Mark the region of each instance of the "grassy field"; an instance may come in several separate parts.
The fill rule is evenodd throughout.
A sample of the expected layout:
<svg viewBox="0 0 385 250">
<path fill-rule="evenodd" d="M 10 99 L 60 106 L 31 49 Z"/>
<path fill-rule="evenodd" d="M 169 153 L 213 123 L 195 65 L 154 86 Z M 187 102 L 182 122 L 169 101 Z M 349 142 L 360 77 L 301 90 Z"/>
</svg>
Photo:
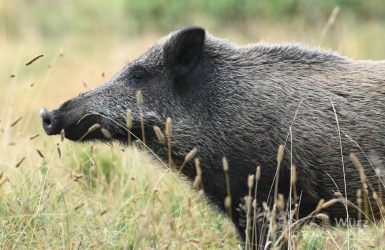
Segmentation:
<svg viewBox="0 0 385 250">
<path fill-rule="evenodd" d="M 329 1 L 317 11 L 301 16 L 304 1 L 285 1 L 284 7 L 299 2 L 299 7 L 280 20 L 279 4 L 262 6 L 273 18 L 252 18 L 260 12 L 248 13 L 245 19 L 239 18 L 230 5 L 204 6 L 203 1 L 197 1 L 192 12 L 184 20 L 177 10 L 192 6 L 181 4 L 160 12 L 146 1 L 141 5 L 132 1 L 123 9 L 122 2 L 87 1 L 81 6 L 71 1 L 52 4 L 47 1 L 0 1 L 0 157 L 0 249 L 240 249 L 233 226 L 197 193 L 179 176 L 170 172 L 152 155 L 130 148 L 122 148 L 117 143 L 111 147 L 99 144 L 77 144 L 60 138 L 46 136 L 40 124 L 39 111 L 42 107 L 51 110 L 66 100 L 105 81 L 126 64 L 144 52 L 148 46 L 170 30 L 185 24 L 198 24 L 208 28 L 216 36 L 227 38 L 232 42 L 243 44 L 265 40 L 272 42 L 293 41 L 334 50 L 344 55 L 359 59 L 385 59 L 385 22 L 378 17 L 382 13 L 377 1 L 373 1 L 359 12 L 349 5 L 341 5 L 339 12 L 335 8 L 336 20 L 329 19 L 335 6 Z M 319 228 L 312 226 L 305 227 L 298 238 L 298 249 L 345 249 L 349 245 L 353 249 L 384 249 L 385 236 L 384 223 L 380 223 L 362 228 L 353 228 L 348 232 L 342 228 Z M 199 10 L 206 7 L 213 13 L 227 13 L 235 20 L 224 28 L 207 11 L 200 14 Z M 45 55 L 30 66 L 24 66 L 26 62 L 38 54 Z M 155 17 L 160 18 L 159 24 L 155 26 Z M 146 15 L 153 18 L 146 23 Z M 169 19 L 174 14 L 176 20 Z M 312 16 L 315 20 L 309 23 Z"/>
</svg>

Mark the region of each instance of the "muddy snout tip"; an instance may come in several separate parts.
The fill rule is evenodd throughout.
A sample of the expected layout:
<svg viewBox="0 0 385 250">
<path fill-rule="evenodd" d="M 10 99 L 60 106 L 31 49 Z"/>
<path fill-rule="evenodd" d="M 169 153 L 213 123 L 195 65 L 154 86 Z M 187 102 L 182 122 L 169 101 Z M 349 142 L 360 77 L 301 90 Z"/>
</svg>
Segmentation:
<svg viewBox="0 0 385 250">
<path fill-rule="evenodd" d="M 54 112 L 49 112 L 47 109 L 43 108 L 40 111 L 40 116 L 43 128 L 47 135 L 54 135 L 59 133 L 60 131 L 60 125 L 58 120 L 53 113 Z"/>
</svg>

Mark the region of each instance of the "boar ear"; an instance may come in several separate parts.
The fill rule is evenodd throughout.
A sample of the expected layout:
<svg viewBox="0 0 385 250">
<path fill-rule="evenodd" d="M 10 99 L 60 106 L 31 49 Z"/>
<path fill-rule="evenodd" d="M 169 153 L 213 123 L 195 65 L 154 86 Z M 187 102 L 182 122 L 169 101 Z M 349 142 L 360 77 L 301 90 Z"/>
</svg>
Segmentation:
<svg viewBox="0 0 385 250">
<path fill-rule="evenodd" d="M 182 75 L 186 74 L 192 70 L 198 63 L 203 53 L 203 49 L 205 37 L 205 30 L 200 27 L 189 27 L 181 30 L 176 34 L 171 37 L 165 46 L 165 51 L 166 59 L 170 65 L 175 71 L 177 74 Z"/>
</svg>

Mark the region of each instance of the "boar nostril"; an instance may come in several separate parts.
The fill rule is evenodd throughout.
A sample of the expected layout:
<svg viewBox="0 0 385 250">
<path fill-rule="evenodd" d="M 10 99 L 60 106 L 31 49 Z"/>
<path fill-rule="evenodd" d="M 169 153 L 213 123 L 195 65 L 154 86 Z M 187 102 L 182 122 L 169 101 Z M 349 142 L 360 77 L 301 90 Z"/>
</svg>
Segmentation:
<svg viewBox="0 0 385 250">
<path fill-rule="evenodd" d="M 43 123 L 47 125 L 51 125 L 51 121 L 50 117 L 46 116 L 43 118 Z"/>
</svg>

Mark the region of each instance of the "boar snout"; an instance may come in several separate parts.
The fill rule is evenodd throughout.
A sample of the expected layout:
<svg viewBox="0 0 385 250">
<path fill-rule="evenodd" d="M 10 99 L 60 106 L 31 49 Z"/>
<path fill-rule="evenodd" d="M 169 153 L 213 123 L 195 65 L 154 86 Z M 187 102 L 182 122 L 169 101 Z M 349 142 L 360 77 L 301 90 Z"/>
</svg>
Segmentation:
<svg viewBox="0 0 385 250">
<path fill-rule="evenodd" d="M 40 115 L 44 131 L 45 131 L 47 135 L 54 135 L 59 134 L 62 128 L 62 127 L 59 120 L 55 114 L 55 112 L 54 111 L 50 112 L 46 109 L 44 108 L 40 110 Z"/>
</svg>

